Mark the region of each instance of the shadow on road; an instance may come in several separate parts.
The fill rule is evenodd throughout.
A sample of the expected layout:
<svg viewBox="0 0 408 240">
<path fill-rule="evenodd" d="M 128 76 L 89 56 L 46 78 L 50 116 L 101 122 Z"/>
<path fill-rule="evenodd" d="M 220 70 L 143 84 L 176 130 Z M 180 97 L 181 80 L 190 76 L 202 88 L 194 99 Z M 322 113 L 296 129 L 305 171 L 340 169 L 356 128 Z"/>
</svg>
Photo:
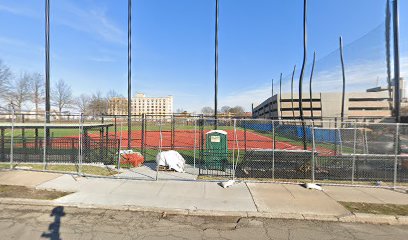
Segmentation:
<svg viewBox="0 0 408 240">
<path fill-rule="evenodd" d="M 60 231 L 61 219 L 64 215 L 65 217 L 64 207 L 60 206 L 58 206 L 52 209 L 50 216 L 54 216 L 54 221 L 50 224 L 48 228 L 48 232 L 43 232 L 41 236 L 43 238 L 48 238 L 52 240 L 60 240 Z"/>
</svg>

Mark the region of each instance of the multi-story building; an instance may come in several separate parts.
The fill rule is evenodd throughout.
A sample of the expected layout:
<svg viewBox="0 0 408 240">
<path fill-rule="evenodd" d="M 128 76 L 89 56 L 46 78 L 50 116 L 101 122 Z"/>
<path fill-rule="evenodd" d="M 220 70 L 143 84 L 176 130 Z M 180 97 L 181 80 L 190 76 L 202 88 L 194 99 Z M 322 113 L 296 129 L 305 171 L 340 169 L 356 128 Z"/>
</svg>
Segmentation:
<svg viewBox="0 0 408 240">
<path fill-rule="evenodd" d="M 393 116 L 391 111 L 392 101 L 389 97 L 388 89 L 378 88 L 376 89 L 369 89 L 365 92 L 345 93 L 345 118 L 352 119 L 369 119 L 375 121 L 379 121 Z M 303 93 L 303 99 L 302 103 L 304 119 L 311 119 L 313 113 L 313 119 L 341 118 L 342 93 L 336 92 L 331 93 L 317 93 L 312 95 L 312 102 L 308 93 Z M 294 94 L 293 99 L 291 98 L 291 94 L 285 93 L 280 96 L 279 94 L 269 98 L 254 108 L 252 114 L 253 118 L 286 119 L 300 119 L 299 99 L 298 94 Z"/>
<path fill-rule="evenodd" d="M 128 102 L 126 98 L 118 97 L 113 98 L 109 99 L 108 106 L 108 114 L 111 115 L 127 115 L 128 112 L 127 107 L 127 102 Z"/>
<path fill-rule="evenodd" d="M 151 115 L 165 115 L 173 113 L 173 96 L 161 97 L 146 97 L 143 93 L 139 93 L 134 97 L 132 99 L 131 107 L 132 111 L 132 115 L 150 114 Z M 108 113 L 112 115 L 125 115 L 128 113 L 127 108 L 127 98 L 113 98 L 109 100 Z"/>
</svg>

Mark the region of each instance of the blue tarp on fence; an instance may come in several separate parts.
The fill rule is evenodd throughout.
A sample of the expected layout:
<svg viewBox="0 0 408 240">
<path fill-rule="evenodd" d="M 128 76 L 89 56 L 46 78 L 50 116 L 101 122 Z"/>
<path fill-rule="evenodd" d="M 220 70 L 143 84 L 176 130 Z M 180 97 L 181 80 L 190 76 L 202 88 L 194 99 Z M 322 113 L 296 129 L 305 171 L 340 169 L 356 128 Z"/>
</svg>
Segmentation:
<svg viewBox="0 0 408 240">
<path fill-rule="evenodd" d="M 338 134 L 335 129 L 323 129 L 315 128 L 314 131 L 315 142 L 324 143 L 336 143 L 336 139 L 339 140 Z M 275 133 L 281 135 L 289 137 L 296 137 L 300 140 L 303 136 L 303 130 L 302 126 L 294 125 L 275 125 L 276 129 Z M 244 128 L 257 131 L 272 131 L 272 123 L 242 123 L 240 127 Z M 306 134 L 306 138 L 308 141 L 312 141 L 312 130 L 310 126 L 305 126 Z"/>
</svg>

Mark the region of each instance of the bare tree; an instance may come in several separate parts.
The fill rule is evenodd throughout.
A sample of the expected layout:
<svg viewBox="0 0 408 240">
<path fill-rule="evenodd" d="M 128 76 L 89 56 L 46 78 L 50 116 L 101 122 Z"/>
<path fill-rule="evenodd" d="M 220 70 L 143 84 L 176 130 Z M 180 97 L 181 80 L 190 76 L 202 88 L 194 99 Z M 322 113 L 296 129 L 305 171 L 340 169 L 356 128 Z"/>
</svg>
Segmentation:
<svg viewBox="0 0 408 240">
<path fill-rule="evenodd" d="M 21 112 L 23 105 L 26 101 L 30 100 L 31 93 L 30 88 L 30 75 L 27 73 L 22 73 L 21 76 L 11 83 L 11 86 L 9 90 L 5 95 L 9 104 L 13 104 L 16 110 Z"/>
<path fill-rule="evenodd" d="M 53 89 L 52 90 L 51 98 L 55 106 L 58 107 L 59 114 L 61 114 L 63 109 L 73 103 L 73 99 L 71 87 L 62 79 L 60 79 L 55 85 Z"/>
<path fill-rule="evenodd" d="M 235 114 L 236 115 L 243 114 L 244 112 L 244 110 L 242 106 L 236 106 L 230 109 L 230 112 Z"/>
<path fill-rule="evenodd" d="M 3 99 L 7 99 L 6 93 L 9 91 L 10 87 L 10 83 L 12 76 L 11 70 L 10 70 L 8 66 L 6 66 L 0 59 L 0 98 Z"/>
<path fill-rule="evenodd" d="M 78 109 L 81 113 L 88 114 L 89 110 L 88 108 L 90 104 L 91 100 L 91 97 L 89 95 L 85 94 L 81 94 L 80 96 L 75 99 L 76 104 Z"/>
<path fill-rule="evenodd" d="M 222 107 L 221 108 L 221 112 L 226 114 L 230 112 L 231 108 L 230 106 L 224 106 Z"/>
<path fill-rule="evenodd" d="M 214 114 L 214 109 L 210 107 L 206 106 L 207 107 L 203 107 L 201 111 L 202 111 L 202 113 L 207 115 Z"/>
<path fill-rule="evenodd" d="M 112 98 L 121 97 L 123 97 L 123 95 L 117 92 L 113 89 L 112 89 L 108 91 L 106 95 L 106 97 L 108 100 Z"/>
<path fill-rule="evenodd" d="M 30 83 L 31 99 L 32 102 L 34 103 L 35 107 L 36 114 L 38 115 L 39 111 L 39 106 L 43 101 L 44 103 L 44 96 L 45 92 L 44 85 L 44 81 L 42 75 L 38 73 L 34 73 L 30 75 L 30 80 L 29 78 Z"/>
<path fill-rule="evenodd" d="M 106 114 L 108 109 L 108 102 L 107 98 L 103 97 L 103 94 L 99 91 L 92 95 L 92 96 L 88 106 L 90 114 L 94 115 L 99 115 Z"/>
</svg>

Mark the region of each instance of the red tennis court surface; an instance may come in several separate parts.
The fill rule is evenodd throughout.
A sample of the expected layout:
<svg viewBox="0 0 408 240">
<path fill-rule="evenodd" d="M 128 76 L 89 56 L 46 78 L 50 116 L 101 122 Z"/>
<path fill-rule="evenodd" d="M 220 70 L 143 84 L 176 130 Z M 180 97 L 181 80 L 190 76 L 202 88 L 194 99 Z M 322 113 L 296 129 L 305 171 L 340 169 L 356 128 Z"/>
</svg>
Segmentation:
<svg viewBox="0 0 408 240">
<path fill-rule="evenodd" d="M 273 143 L 272 138 L 248 131 L 246 133 L 242 130 L 236 130 L 236 138 L 233 130 L 226 130 L 228 141 L 228 148 L 231 149 L 235 148 L 244 149 L 273 149 Z M 200 136 L 198 130 L 195 134 L 194 130 L 179 130 L 174 132 L 174 148 L 181 150 L 193 150 L 195 142 L 198 149 L 199 147 Z M 171 131 L 162 131 L 161 136 L 160 135 L 160 131 L 147 131 L 145 135 L 145 145 L 147 148 L 152 147 L 158 148 L 160 145 L 164 148 L 171 148 Z M 275 149 L 298 150 L 302 150 L 304 146 L 293 144 L 295 143 L 280 141 L 275 141 Z M 140 148 L 141 144 L 141 130 L 137 131 L 132 131 L 132 141 L 131 146 L 135 148 Z M 319 155 L 335 155 L 334 151 L 326 148 L 318 147 L 316 149 L 319 153 Z M 121 147 L 126 148 L 128 143 L 127 136 L 127 131 L 122 131 L 122 138 Z M 120 132 L 117 133 L 117 138 L 120 139 Z M 309 146 L 307 150 L 311 150 L 311 146 Z M 115 136 L 111 132 L 110 136 Z M 207 133 L 208 131 L 203 132 Z M 160 144 L 161 137 L 162 139 Z M 238 140 L 238 143 L 235 141 Z"/>
</svg>

